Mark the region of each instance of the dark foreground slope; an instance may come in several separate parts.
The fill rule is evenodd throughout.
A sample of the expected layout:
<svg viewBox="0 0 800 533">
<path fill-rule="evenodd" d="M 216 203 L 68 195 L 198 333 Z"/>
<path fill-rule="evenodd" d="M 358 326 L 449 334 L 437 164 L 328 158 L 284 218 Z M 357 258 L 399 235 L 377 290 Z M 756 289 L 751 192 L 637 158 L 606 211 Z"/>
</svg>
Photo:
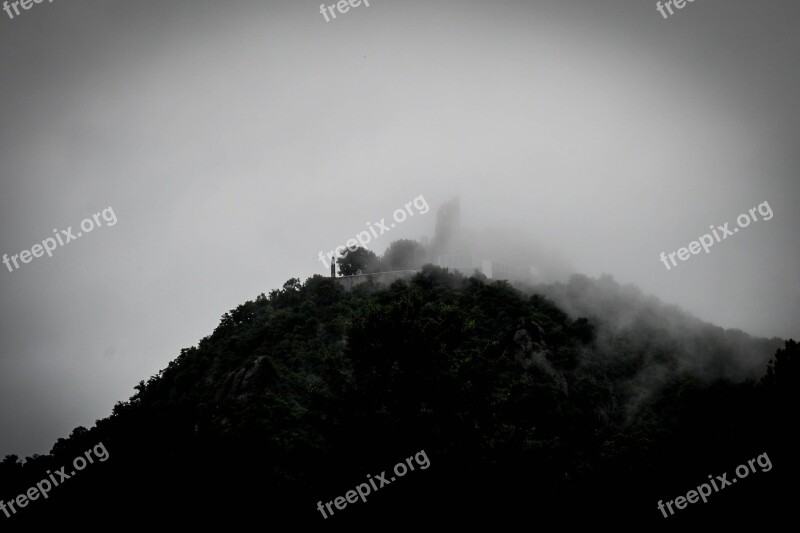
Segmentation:
<svg viewBox="0 0 800 533">
<path fill-rule="evenodd" d="M 574 311 L 582 301 L 589 319 L 570 316 L 540 295 L 526 295 L 505 284 L 462 278 L 428 266 L 411 283 L 399 282 L 384 291 L 367 284 L 347 294 L 332 280 L 315 276 L 302 285 L 297 279 L 226 314 L 213 334 L 182 354 L 91 430 L 77 428 L 69 438 L 59 440 L 49 456 L 31 458 L 22 466 L 12 456 L 0 464 L 0 495 L 6 502 L 55 471 L 102 441 L 110 458 L 89 466 L 9 519 L 0 514 L 0 522 L 10 529 L 40 523 L 69 523 L 86 530 L 130 526 L 231 527 L 255 520 L 259 528 L 278 530 L 306 524 L 319 528 L 387 528 L 399 524 L 469 524 L 523 520 L 532 527 L 609 523 L 624 529 L 773 520 L 776 513 L 786 514 L 793 496 L 798 347 L 789 341 L 765 378 L 767 364 L 775 343 L 716 329 L 671 327 L 684 323 L 655 305 L 639 305 L 606 282 L 579 278 L 570 285 L 541 288 Z M 706 481 L 766 452 L 773 468 L 759 468 L 737 484 L 665 519 L 657 507 L 658 500 L 672 500 Z M 316 502 L 330 502 L 385 471 L 388 484 L 325 519 Z M 423 451 L 429 465 L 398 478 L 391 468 Z M 596 291 L 609 298 L 607 313 L 599 312 L 579 297 Z"/>
</svg>

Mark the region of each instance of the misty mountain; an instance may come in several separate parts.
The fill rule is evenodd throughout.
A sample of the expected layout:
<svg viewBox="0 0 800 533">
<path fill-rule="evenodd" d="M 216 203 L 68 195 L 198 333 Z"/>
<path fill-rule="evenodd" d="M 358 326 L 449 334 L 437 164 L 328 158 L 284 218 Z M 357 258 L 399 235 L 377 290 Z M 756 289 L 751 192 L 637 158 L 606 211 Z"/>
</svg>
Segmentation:
<svg viewBox="0 0 800 533">
<path fill-rule="evenodd" d="M 763 511 L 765 505 L 790 497 L 777 489 L 796 471 L 788 428 L 797 396 L 786 383 L 796 383 L 798 346 L 790 340 L 775 354 L 781 343 L 716 328 L 608 278 L 573 277 L 567 284 L 540 285 L 526 291 L 480 276 L 467 277 L 427 264 L 414 277 L 384 286 L 369 281 L 346 292 L 337 280 L 316 275 L 302 284 L 297 278 L 226 313 L 213 333 L 186 350 L 91 429 L 78 428 L 67 438 L 58 440 L 49 455 L 29 458 L 23 464 L 13 455 L 0 462 L 0 497 L 7 501 L 101 441 L 110 458 L 78 474 L 44 501 L 33 502 L 10 519 L 32 525 L 70 519 L 93 525 L 113 523 L 131 515 L 149 524 L 234 526 L 260 519 L 265 527 L 308 524 L 316 527 L 364 525 L 393 516 L 397 522 L 450 524 L 513 520 L 530 515 L 564 524 L 588 522 L 659 525 L 665 521 L 655 504 L 699 484 L 710 472 L 724 472 L 766 450 L 776 467 L 705 504 L 668 518 L 671 525 L 691 517 L 720 521 L 746 500 L 745 518 Z M 317 508 L 422 449 L 431 464 L 330 516 L 322 517 Z M 760 479 L 770 475 L 769 491 Z"/>
<path fill-rule="evenodd" d="M 635 354 L 641 361 L 642 367 L 627 385 L 638 392 L 633 395 L 650 394 L 666 383 L 671 375 L 685 371 L 707 383 L 720 379 L 738 381 L 761 378 L 770 358 L 783 343 L 781 339 L 754 338 L 739 330 L 727 330 L 702 321 L 673 305 L 666 304 L 654 297 L 645 295 L 634 285 L 621 286 L 606 274 L 595 280 L 582 275 L 572 275 L 569 282 L 535 286 L 534 291 L 547 296 L 569 315 L 588 317 L 598 328 L 598 333 L 592 346 L 584 350 L 582 360 L 588 364 L 605 364 L 621 353 Z"/>
</svg>

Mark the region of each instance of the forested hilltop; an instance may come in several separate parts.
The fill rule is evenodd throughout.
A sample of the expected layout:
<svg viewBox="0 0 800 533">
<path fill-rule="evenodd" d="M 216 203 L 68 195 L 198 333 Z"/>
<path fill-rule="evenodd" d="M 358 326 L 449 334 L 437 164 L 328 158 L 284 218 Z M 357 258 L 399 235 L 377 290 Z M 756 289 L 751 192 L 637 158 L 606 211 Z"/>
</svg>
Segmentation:
<svg viewBox="0 0 800 533">
<path fill-rule="evenodd" d="M 225 314 L 215 331 L 179 356 L 91 429 L 78 428 L 55 444 L 50 454 L 21 461 L 10 455 L 0 465 L 0 497 L 8 501 L 101 441 L 109 451 L 109 461 L 93 465 L 8 519 L 0 515 L 4 525 L 73 520 L 89 525 L 134 520 L 146 523 L 207 524 L 216 521 L 230 525 L 257 518 L 266 528 L 308 523 L 320 528 L 357 524 L 501 521 L 521 518 L 563 525 L 579 522 L 637 526 L 727 522 L 787 510 L 793 492 L 787 488 L 797 470 L 794 456 L 799 350 L 796 342 L 753 338 L 741 332 L 713 327 L 610 279 L 575 276 L 567 283 L 520 288 L 478 277 L 467 278 L 427 264 L 413 279 L 382 287 L 367 283 L 345 293 L 335 280 L 315 275 L 304 283 L 296 279 Z M 656 506 L 766 451 L 775 467 L 665 519 Z M 432 464 L 323 520 L 316 502 L 328 502 L 422 449 Z"/>
</svg>

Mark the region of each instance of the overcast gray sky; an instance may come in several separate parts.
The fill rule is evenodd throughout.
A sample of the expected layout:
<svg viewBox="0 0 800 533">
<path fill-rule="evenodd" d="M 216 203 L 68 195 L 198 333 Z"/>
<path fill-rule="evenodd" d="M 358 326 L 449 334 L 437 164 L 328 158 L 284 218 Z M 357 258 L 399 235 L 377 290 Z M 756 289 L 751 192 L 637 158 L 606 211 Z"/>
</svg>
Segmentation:
<svg viewBox="0 0 800 533">
<path fill-rule="evenodd" d="M 373 243 L 379 254 L 394 239 L 432 235 L 437 205 L 459 193 L 464 226 L 509 228 L 508 242 L 542 247 L 573 270 L 594 276 L 607 273 L 715 324 L 761 336 L 800 337 L 799 139 L 800 3 L 783 0 L 697 1 L 664 21 L 651 0 L 423 1 L 372 0 L 326 24 L 316 1 L 58 1 L 39 3 L 12 20 L 0 13 L 0 253 L 15 254 L 80 221 L 110 205 L 119 219 L 12 272 L 0 265 L 0 455 L 46 453 L 56 439 L 109 414 L 115 401 L 128 399 L 133 389 L 213 329 L 224 312 L 293 278 L 326 272 L 317 257 L 421 194 L 432 211 L 411 218 Z M 668 271 L 657 258 L 662 251 L 672 252 L 766 200 L 775 214 Z"/>
</svg>

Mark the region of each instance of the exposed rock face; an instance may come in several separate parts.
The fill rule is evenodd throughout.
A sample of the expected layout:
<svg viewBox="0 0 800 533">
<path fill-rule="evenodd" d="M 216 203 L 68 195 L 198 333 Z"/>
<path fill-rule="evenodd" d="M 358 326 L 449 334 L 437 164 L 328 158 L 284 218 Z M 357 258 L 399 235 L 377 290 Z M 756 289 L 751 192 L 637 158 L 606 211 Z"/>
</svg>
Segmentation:
<svg viewBox="0 0 800 533">
<path fill-rule="evenodd" d="M 539 324 L 528 319 L 520 321 L 513 335 L 511 345 L 506 353 L 522 364 L 523 368 L 529 369 L 531 367 L 538 369 L 551 378 L 559 390 L 568 396 L 568 386 L 565 376 L 553 366 L 548 357 L 551 353 L 544 339 L 544 330 Z"/>
<path fill-rule="evenodd" d="M 235 372 L 229 373 L 223 384 L 217 391 L 214 400 L 219 401 L 227 397 L 241 397 L 250 394 L 257 393 L 259 388 L 264 385 L 268 375 L 267 356 L 259 356 L 250 368 L 242 368 Z"/>
</svg>

